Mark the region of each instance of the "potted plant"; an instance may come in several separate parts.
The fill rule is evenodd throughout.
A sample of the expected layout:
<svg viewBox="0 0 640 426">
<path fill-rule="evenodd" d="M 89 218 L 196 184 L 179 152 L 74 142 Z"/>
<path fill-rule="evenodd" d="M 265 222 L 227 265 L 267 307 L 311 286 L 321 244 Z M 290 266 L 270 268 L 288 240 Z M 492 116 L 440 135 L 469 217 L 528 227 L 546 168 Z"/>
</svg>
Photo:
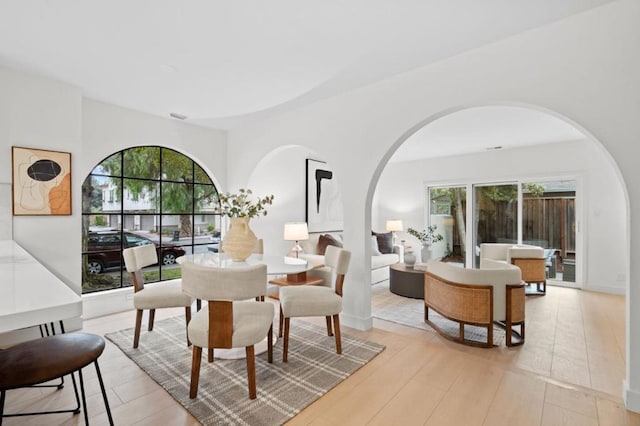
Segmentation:
<svg viewBox="0 0 640 426">
<path fill-rule="evenodd" d="M 242 262 L 252 253 L 255 247 L 257 239 L 255 235 L 248 225 L 251 218 L 267 215 L 266 205 L 271 205 L 275 196 L 271 195 L 260 198 L 254 200 L 250 198 L 253 192 L 249 189 L 241 189 L 236 193 L 218 194 L 220 204 L 215 211 L 230 218 L 230 226 L 229 230 L 226 234 L 222 244 L 222 249 L 226 253 L 235 261 Z"/>
<path fill-rule="evenodd" d="M 441 234 L 436 232 L 437 228 L 437 225 L 429 225 L 425 230 L 419 231 L 413 228 L 408 228 L 407 233 L 413 236 L 419 240 L 422 245 L 421 255 L 423 263 L 431 257 L 431 252 L 430 245 L 441 241 L 445 238 Z"/>
</svg>

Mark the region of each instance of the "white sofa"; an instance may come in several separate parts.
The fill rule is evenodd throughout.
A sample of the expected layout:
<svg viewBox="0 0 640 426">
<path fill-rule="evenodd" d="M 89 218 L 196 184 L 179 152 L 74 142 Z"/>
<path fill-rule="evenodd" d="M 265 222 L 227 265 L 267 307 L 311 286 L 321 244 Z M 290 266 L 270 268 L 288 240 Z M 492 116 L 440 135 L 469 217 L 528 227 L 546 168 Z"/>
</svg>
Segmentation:
<svg viewBox="0 0 640 426">
<path fill-rule="evenodd" d="M 375 255 L 371 256 L 371 284 L 373 284 L 389 279 L 389 266 L 402 261 L 404 253 L 404 248 L 398 245 L 394 245 L 394 253 Z M 328 232 L 321 232 L 319 233 L 309 233 L 309 239 L 300 242 L 303 249 L 302 257 L 312 262 L 319 263 L 323 263 L 324 259 L 323 255 L 318 254 L 318 241 L 321 235 L 328 234 L 337 240 L 342 242 L 341 234 Z M 313 273 L 316 275 L 320 275 L 328 272 L 320 270 Z M 327 282 L 334 282 L 330 278 Z"/>
<path fill-rule="evenodd" d="M 427 270 L 425 278 L 425 320 L 442 335 L 457 342 L 475 346 L 493 347 L 492 335 L 494 321 L 506 324 L 506 344 L 510 346 L 522 344 L 524 339 L 519 337 L 524 335 L 524 288 L 519 267 L 504 262 L 488 259 L 483 269 L 467 269 L 434 259 L 427 261 Z M 453 336 L 444 332 L 436 325 L 428 320 L 428 309 L 433 309 L 449 319 L 460 323 L 463 329 L 465 324 L 475 325 L 487 328 L 487 341 L 480 343 L 465 339 L 463 332 L 461 336 Z M 511 332 L 514 325 L 521 325 L 520 336 Z M 514 335 L 518 338 L 517 342 L 511 341 Z"/>
</svg>

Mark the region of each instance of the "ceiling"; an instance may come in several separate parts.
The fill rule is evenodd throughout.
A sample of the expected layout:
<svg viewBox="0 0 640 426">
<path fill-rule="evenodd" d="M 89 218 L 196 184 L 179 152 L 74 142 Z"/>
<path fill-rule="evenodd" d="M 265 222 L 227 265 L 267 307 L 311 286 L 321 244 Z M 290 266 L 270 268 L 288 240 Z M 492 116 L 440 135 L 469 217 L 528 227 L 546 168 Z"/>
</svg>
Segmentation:
<svg viewBox="0 0 640 426">
<path fill-rule="evenodd" d="M 585 139 L 585 135 L 568 123 L 547 113 L 528 108 L 509 106 L 484 106 L 467 109 L 450 114 L 436 120 L 419 130 L 407 139 L 394 154 L 389 162 L 400 162 L 486 151 L 496 149 L 508 149 L 532 145 L 573 141 Z"/>
<path fill-rule="evenodd" d="M 21 70 L 69 83 L 80 88 L 85 97 L 165 117 L 172 112 L 187 116 L 187 121 L 199 125 L 225 129 L 291 109 L 401 73 L 606 3 L 611 0 L 483 0 L 329 0 L 310 2 L 296 0 L 246 1 L 198 0 L 171 1 L 167 0 L 0 0 L 0 66 Z M 494 145 L 505 143 L 492 136 L 484 142 Z"/>
</svg>

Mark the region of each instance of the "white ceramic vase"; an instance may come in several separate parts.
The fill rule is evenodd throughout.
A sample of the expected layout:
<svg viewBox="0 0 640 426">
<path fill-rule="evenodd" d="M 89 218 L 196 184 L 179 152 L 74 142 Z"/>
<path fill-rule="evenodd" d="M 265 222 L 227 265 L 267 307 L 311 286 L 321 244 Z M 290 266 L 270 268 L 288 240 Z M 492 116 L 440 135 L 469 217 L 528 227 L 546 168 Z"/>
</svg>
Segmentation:
<svg viewBox="0 0 640 426">
<path fill-rule="evenodd" d="M 410 251 L 404 254 L 404 262 L 406 267 L 409 268 L 413 268 L 415 264 L 417 259 L 414 253 Z"/>
<path fill-rule="evenodd" d="M 230 226 L 229 230 L 225 236 L 223 242 L 223 251 L 230 256 L 233 261 L 242 262 L 246 260 L 252 253 L 256 245 L 257 238 L 249 226 L 249 217 L 240 217 L 238 218 L 230 218 Z"/>
<path fill-rule="evenodd" d="M 432 252 L 430 246 L 428 245 L 424 245 L 421 250 L 421 259 L 422 263 L 426 263 L 429 259 L 431 259 Z"/>
</svg>

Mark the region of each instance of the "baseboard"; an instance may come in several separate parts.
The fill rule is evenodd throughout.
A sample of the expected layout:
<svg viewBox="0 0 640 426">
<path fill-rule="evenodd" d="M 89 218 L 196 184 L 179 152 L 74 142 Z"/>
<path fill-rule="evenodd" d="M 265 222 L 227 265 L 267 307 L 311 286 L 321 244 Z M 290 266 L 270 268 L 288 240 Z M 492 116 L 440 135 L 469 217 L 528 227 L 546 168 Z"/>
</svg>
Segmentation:
<svg viewBox="0 0 640 426">
<path fill-rule="evenodd" d="M 361 318 L 346 314 L 343 310 L 340 316 L 341 325 L 363 331 L 369 330 L 373 328 L 373 318 L 370 316 L 366 318 Z"/>
<path fill-rule="evenodd" d="M 591 291 L 609 294 L 613 294 L 618 295 L 625 296 L 626 292 L 624 287 L 613 286 L 601 285 L 590 285 L 583 287 L 583 290 Z"/>
<path fill-rule="evenodd" d="M 623 380 L 623 396 L 626 408 L 631 411 L 638 413 L 640 413 L 640 391 L 630 389 L 628 385 L 627 380 Z"/>
<path fill-rule="evenodd" d="M 132 287 L 126 288 L 86 294 L 82 296 L 83 302 L 83 316 L 85 319 L 97 317 L 125 311 L 133 309 L 133 291 Z"/>
</svg>

